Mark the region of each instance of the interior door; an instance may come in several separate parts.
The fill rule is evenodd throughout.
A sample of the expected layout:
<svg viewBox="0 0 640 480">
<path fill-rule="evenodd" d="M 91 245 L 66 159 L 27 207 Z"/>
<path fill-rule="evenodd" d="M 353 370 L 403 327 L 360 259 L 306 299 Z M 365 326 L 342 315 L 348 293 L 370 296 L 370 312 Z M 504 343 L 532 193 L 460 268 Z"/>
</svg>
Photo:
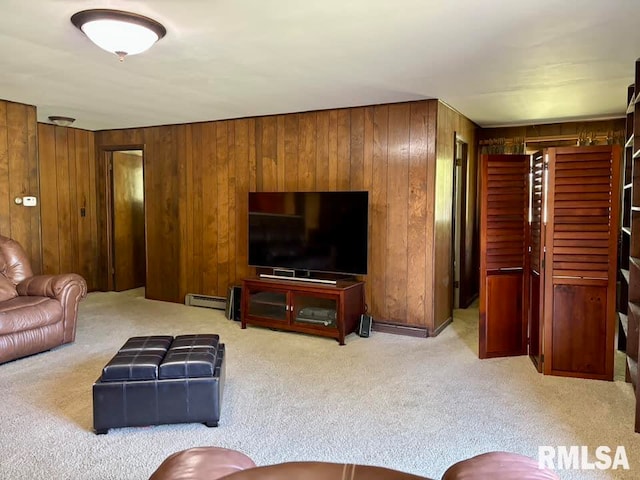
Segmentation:
<svg viewBox="0 0 640 480">
<path fill-rule="evenodd" d="M 546 233 L 546 250 L 544 294 L 544 373 L 548 374 L 607 380 L 613 380 L 616 324 L 617 316 L 615 310 L 617 272 L 616 267 L 620 193 L 619 146 L 589 146 L 591 147 L 548 148 L 548 179 Z"/>
<path fill-rule="evenodd" d="M 451 291 L 451 304 L 454 309 L 460 308 L 460 300 L 461 274 L 460 270 L 461 262 L 461 232 L 462 228 L 461 221 L 461 210 L 462 206 L 461 191 L 462 164 L 460 158 L 461 149 L 460 142 L 454 134 L 454 158 L 453 179 L 452 183 L 453 187 L 452 218 L 451 226 L 452 230 L 451 238 L 452 264 L 451 271 L 452 269 L 453 287 Z"/>
<path fill-rule="evenodd" d="M 528 189 L 529 155 L 481 155 L 481 179 L 480 192 L 481 208 L 480 245 L 481 249 L 480 268 L 480 300 L 479 357 L 484 358 L 527 354 L 528 275 L 524 275 L 528 268 Z"/>
<path fill-rule="evenodd" d="M 459 276 L 455 279 L 459 280 L 458 303 L 457 308 L 468 308 L 477 297 L 478 292 L 477 287 L 478 270 L 474 268 L 474 260 L 477 254 L 477 248 L 475 244 L 472 226 L 474 219 L 469 210 L 469 179 L 476 178 L 475 172 L 470 172 L 470 164 L 468 156 L 468 144 L 459 140 L 456 143 L 456 158 L 460 165 L 458 169 L 459 176 L 456 186 L 458 190 L 456 201 L 458 206 L 456 215 L 457 249 L 457 268 Z"/>
<path fill-rule="evenodd" d="M 112 196 L 113 206 L 112 210 L 113 230 L 113 268 L 114 290 L 121 291 L 145 286 L 146 257 L 145 250 L 143 166 L 142 151 L 117 151 L 112 153 Z"/>
<path fill-rule="evenodd" d="M 544 205 L 546 192 L 545 188 L 546 169 L 545 158 L 541 151 L 531 156 L 529 196 L 530 209 L 529 260 L 529 310 L 528 314 L 529 342 L 529 354 L 531 359 L 538 371 L 542 373 L 543 329 L 542 315 L 543 311 L 544 261 Z"/>
</svg>

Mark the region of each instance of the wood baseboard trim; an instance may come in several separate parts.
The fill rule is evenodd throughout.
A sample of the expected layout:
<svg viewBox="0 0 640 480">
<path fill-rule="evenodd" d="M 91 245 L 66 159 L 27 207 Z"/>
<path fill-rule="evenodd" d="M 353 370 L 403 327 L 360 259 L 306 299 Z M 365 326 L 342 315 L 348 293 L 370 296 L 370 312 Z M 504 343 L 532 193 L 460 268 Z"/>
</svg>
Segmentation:
<svg viewBox="0 0 640 480">
<path fill-rule="evenodd" d="M 372 330 L 378 332 L 395 334 L 408 336 L 415 337 L 427 338 L 429 336 L 428 332 L 426 328 L 409 326 L 396 324 L 374 320 L 372 324 Z"/>
<path fill-rule="evenodd" d="M 471 297 L 465 306 L 460 306 L 460 308 L 465 309 L 469 308 L 473 303 L 475 301 L 479 298 L 479 294 L 477 293 Z"/>
<path fill-rule="evenodd" d="M 440 333 L 453 321 L 453 317 L 449 317 L 446 321 L 441 324 L 433 333 L 432 336 L 436 336 Z"/>
</svg>

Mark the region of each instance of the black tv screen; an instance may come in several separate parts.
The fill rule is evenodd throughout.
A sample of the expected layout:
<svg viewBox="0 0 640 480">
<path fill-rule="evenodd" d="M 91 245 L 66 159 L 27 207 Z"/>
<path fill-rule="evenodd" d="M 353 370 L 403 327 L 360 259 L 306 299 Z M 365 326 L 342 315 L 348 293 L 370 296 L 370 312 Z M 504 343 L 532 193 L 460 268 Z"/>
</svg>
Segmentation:
<svg viewBox="0 0 640 480">
<path fill-rule="evenodd" d="M 338 192 L 249 192 L 249 260 L 250 266 L 357 275 L 367 274 L 368 226 L 368 191 L 342 191 Z"/>
</svg>

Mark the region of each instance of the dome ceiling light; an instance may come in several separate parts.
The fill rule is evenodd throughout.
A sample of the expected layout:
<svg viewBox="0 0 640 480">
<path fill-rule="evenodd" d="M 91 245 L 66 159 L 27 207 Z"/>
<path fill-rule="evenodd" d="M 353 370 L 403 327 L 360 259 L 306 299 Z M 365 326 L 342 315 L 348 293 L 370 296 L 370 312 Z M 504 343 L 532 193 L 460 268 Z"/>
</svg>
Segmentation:
<svg viewBox="0 0 640 480">
<path fill-rule="evenodd" d="M 79 11 L 71 17 L 71 22 L 79 29 L 94 43 L 101 48 L 117 55 L 122 63 L 125 56 L 141 53 L 147 50 L 156 42 L 166 35 L 166 28 L 156 21 L 141 15 L 117 10 L 101 9 Z"/>
<path fill-rule="evenodd" d="M 70 126 L 74 121 L 75 123 L 75 118 L 64 116 L 49 116 L 48 119 L 54 124 L 60 126 Z"/>
</svg>

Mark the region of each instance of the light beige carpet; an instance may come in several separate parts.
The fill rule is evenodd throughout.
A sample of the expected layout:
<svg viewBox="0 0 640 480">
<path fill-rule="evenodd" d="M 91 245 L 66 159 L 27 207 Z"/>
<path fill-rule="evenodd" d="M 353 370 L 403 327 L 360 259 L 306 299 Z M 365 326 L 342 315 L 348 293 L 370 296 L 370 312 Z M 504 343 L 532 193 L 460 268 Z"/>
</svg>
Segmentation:
<svg viewBox="0 0 640 480">
<path fill-rule="evenodd" d="M 335 340 L 253 327 L 241 331 L 239 323 L 227 320 L 220 311 L 147 300 L 140 289 L 122 293 L 92 293 L 81 305 L 76 343 L 0 366 L 0 398 L 2 409 L 0 436 L 0 479 L 145 479 L 172 452 L 195 446 L 213 445 L 242 450 L 260 465 L 297 460 L 316 460 L 381 465 L 435 478 L 456 461 L 490 450 L 509 450 L 537 458 L 538 445 L 625 445 L 632 468 L 630 472 L 560 471 L 563 479 L 640 479 L 640 435 L 632 433 L 634 396 L 629 384 L 543 376 L 537 373 L 527 357 L 487 360 L 477 359 L 477 309 L 456 311 L 456 321 L 437 338 L 421 339 L 374 332 L 370 339 L 350 335 L 342 348 Z M 227 348 L 227 379 L 219 428 L 188 424 L 111 430 L 108 435 L 96 436 L 92 431 L 91 387 L 104 365 L 129 336 L 194 333 L 218 332 Z"/>
</svg>

